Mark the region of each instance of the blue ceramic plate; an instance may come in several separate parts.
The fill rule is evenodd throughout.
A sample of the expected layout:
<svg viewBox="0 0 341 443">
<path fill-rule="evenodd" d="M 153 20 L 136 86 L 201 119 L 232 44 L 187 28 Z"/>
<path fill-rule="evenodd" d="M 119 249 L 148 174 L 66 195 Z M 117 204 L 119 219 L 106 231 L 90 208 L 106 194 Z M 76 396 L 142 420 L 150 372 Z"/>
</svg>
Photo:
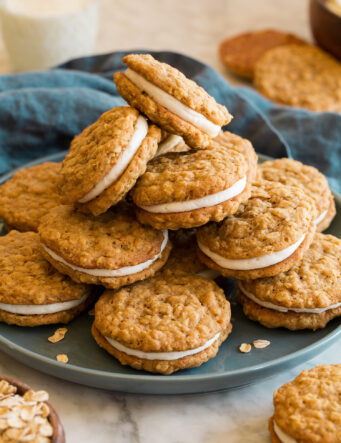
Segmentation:
<svg viewBox="0 0 341 443">
<path fill-rule="evenodd" d="M 340 319 L 336 319 L 328 324 L 326 328 L 316 331 L 301 331 L 293 332 L 283 329 L 268 329 L 247 319 L 243 314 L 240 306 L 232 301 L 232 314 L 233 332 L 221 347 L 216 357 L 198 368 L 178 372 L 170 376 L 152 375 L 122 366 L 112 357 L 97 346 L 90 333 L 90 327 L 93 319 L 86 312 L 70 324 L 65 339 L 53 345 L 46 339 L 55 332 L 56 326 L 46 326 L 34 328 L 25 328 L 0 324 L 0 349 L 20 361 L 36 369 L 60 378 L 89 386 L 124 392 L 143 394 L 175 394 L 200 393 L 238 387 L 287 369 L 311 358 L 325 349 L 341 337 Z M 239 345 L 244 342 L 249 343 L 256 339 L 266 339 L 271 341 L 271 346 L 261 350 L 253 350 L 248 354 L 243 354 L 238 351 Z M 328 232 L 341 238 L 341 195 L 335 195 L 338 214 Z M 61 161 L 64 155 L 56 154 L 26 165 L 27 167 L 47 161 Z M 58 363 L 55 358 L 59 353 L 66 353 L 70 359 L 68 364 Z M 227 298 L 231 295 L 233 284 L 231 280 L 225 287 Z M 14 173 L 10 173 L 2 178 L 1 182 L 6 181 Z"/>
</svg>

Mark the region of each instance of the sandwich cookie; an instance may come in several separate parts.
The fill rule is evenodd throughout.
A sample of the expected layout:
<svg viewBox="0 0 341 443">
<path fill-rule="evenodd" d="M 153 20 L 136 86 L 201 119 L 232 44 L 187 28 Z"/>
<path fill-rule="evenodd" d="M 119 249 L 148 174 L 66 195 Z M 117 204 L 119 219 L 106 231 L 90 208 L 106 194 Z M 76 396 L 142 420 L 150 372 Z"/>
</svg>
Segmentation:
<svg viewBox="0 0 341 443">
<path fill-rule="evenodd" d="M 159 157 L 157 156 L 163 155 L 170 152 L 185 152 L 190 150 L 190 147 L 186 145 L 182 137 L 172 134 L 170 134 L 166 133 L 164 138 L 161 141 L 158 147 L 157 153 L 156 153 L 154 157 Z"/>
<path fill-rule="evenodd" d="M 202 225 L 210 221 L 220 221 L 228 215 L 236 212 L 240 204 L 248 199 L 250 192 L 247 178 L 248 166 L 243 156 L 234 150 L 212 143 L 208 149 L 178 153 L 171 153 L 152 160 L 148 165 L 146 173 L 140 178 L 131 193 L 132 198 L 136 206 L 136 213 L 139 220 L 158 229 L 171 229 L 190 228 Z"/>
<path fill-rule="evenodd" d="M 287 158 L 284 158 L 262 163 L 259 167 L 259 174 L 261 178 L 267 180 L 295 186 L 301 186 L 315 202 L 318 216 L 315 220 L 316 230 L 320 232 L 328 228 L 336 213 L 334 198 L 328 185 L 327 178 L 315 168 L 311 166 L 305 165 L 298 161 Z"/>
<path fill-rule="evenodd" d="M 114 80 L 119 94 L 133 107 L 137 108 L 153 122 L 169 133 L 182 136 L 187 144 L 194 148 L 203 148 L 209 144 L 211 139 L 217 136 L 222 126 L 228 124 L 232 117 L 224 106 L 218 104 L 206 91 L 175 68 L 155 60 L 150 54 L 130 54 L 121 59 L 129 68 L 124 72 L 115 73 Z"/>
<path fill-rule="evenodd" d="M 269 328 L 282 327 L 293 330 L 304 329 L 316 329 L 325 327 L 328 322 L 334 318 L 341 316 L 341 240 L 329 235 L 317 233 L 310 247 L 305 253 L 303 259 L 296 264 L 290 270 L 270 278 L 262 278 L 255 280 L 238 281 L 239 293 L 239 298 L 242 304 L 245 315 L 249 318 L 256 321 Z"/>
<path fill-rule="evenodd" d="M 253 279 L 276 275 L 289 269 L 297 262 L 302 259 L 304 252 L 310 247 L 315 231 L 316 208 L 313 200 L 309 198 L 301 188 L 264 181 L 255 183 L 252 187 L 251 197 L 247 202 L 241 205 L 238 211 L 218 224 L 209 224 L 197 230 L 198 253 L 199 259 L 210 268 L 220 271 L 223 276 L 234 277 L 241 279 Z"/>
<path fill-rule="evenodd" d="M 38 234 L 31 232 L 21 233 L 12 229 L 10 233 L 0 238 L 0 321 L 10 324 L 15 324 L 19 326 L 36 326 L 57 323 L 68 323 L 88 307 L 95 297 L 94 291 L 90 286 L 76 283 L 53 268 L 44 258 L 41 253 Z"/>
<path fill-rule="evenodd" d="M 57 187 L 60 168 L 60 163 L 46 162 L 44 163 L 27 169 L 23 169 L 14 174 L 13 177 L 0 187 L 0 216 L 4 219 L 6 230 L 15 229 L 21 231 L 37 231 L 41 218 L 48 213 L 50 209 L 61 204 L 61 198 Z"/>
<path fill-rule="evenodd" d="M 63 204 L 77 203 L 79 210 L 96 215 L 102 214 L 111 206 L 122 200 L 135 183 L 138 177 L 145 172 L 147 162 L 154 157 L 161 137 L 161 130 L 154 125 L 149 125 L 146 119 L 135 109 L 128 107 L 116 107 L 105 113 L 95 122 L 74 138 L 71 144 L 69 153 L 62 164 L 60 183 L 60 190 L 63 196 Z"/>
<path fill-rule="evenodd" d="M 297 443 L 304 442 L 337 443 L 341 441 L 341 364 L 317 366 L 309 371 L 305 370 L 292 381 L 279 388 L 274 394 L 274 414 L 269 421 L 269 429 L 272 443 Z"/>
<path fill-rule="evenodd" d="M 165 271 L 152 278 L 117 291 L 106 291 L 95 305 L 95 318 L 92 329 L 92 333 L 98 345 L 119 360 L 121 364 L 130 366 L 135 369 L 164 374 L 170 374 L 179 370 L 199 366 L 215 356 L 222 342 L 226 339 L 232 328 L 230 321 L 230 305 L 221 289 L 212 281 L 198 276 L 179 274 L 174 278 L 171 272 Z"/>
<path fill-rule="evenodd" d="M 74 281 L 100 285 L 115 289 L 149 277 L 155 274 L 166 262 L 171 248 L 167 231 L 157 231 L 150 227 L 141 225 L 135 218 L 132 208 L 123 202 L 98 217 L 81 213 L 69 205 L 54 208 L 43 220 L 39 228 L 43 255 L 52 265 L 62 273 L 70 276 Z"/>
</svg>

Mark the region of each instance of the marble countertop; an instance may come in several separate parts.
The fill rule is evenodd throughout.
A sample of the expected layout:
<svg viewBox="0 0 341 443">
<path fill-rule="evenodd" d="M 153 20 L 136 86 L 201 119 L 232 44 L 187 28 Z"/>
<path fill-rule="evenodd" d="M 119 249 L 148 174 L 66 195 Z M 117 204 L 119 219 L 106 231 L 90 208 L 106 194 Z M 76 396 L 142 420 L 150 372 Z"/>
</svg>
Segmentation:
<svg viewBox="0 0 341 443">
<path fill-rule="evenodd" d="M 272 413 L 272 396 L 274 390 L 297 375 L 304 368 L 310 368 L 317 364 L 332 363 L 341 363 L 340 341 L 309 362 L 271 378 L 237 390 L 196 396 L 152 397 L 117 394 L 85 387 L 60 380 L 31 369 L 0 352 L 0 373 L 23 381 L 36 389 L 48 390 L 52 402 L 60 415 L 65 427 L 68 443 L 90 442 L 103 443 L 113 442 L 126 443 L 265 443 L 270 441 L 267 429 L 267 421 Z M 101 53 L 122 49 L 144 48 L 171 50 L 186 53 L 211 65 L 224 74 L 231 83 L 241 83 L 238 79 L 227 73 L 221 65 L 217 56 L 217 45 L 223 38 L 248 29 L 260 29 L 266 27 L 273 27 L 295 32 L 305 38 L 310 39 L 306 1 L 288 0 L 173 0 L 129 0 L 102 0 L 102 10 L 100 31 L 96 52 Z M 12 72 L 0 39 L 0 74 Z"/>
</svg>

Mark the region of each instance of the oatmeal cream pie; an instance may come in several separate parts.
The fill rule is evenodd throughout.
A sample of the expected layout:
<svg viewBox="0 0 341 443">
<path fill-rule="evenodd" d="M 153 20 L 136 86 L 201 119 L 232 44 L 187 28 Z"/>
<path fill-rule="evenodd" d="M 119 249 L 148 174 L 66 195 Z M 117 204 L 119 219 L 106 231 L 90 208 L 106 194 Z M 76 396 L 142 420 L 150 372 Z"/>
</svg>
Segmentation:
<svg viewBox="0 0 341 443">
<path fill-rule="evenodd" d="M 341 439 L 341 364 L 319 365 L 309 370 L 304 370 L 292 381 L 279 388 L 274 394 L 274 414 L 269 421 L 269 429 L 272 443 L 339 443 Z"/>
<path fill-rule="evenodd" d="M 219 224 L 211 223 L 198 229 L 197 234 L 199 259 L 210 268 L 220 271 L 223 276 L 234 277 L 241 279 L 253 279 L 276 275 L 289 269 L 297 262 L 302 259 L 304 253 L 309 247 L 313 239 L 316 227 L 314 221 L 316 217 L 316 210 L 314 202 L 301 188 L 265 181 L 259 181 L 252 186 L 251 197 L 246 203 L 242 204 L 236 213 L 226 218 Z"/>
<path fill-rule="evenodd" d="M 283 327 L 293 330 L 302 329 L 316 329 L 325 327 L 328 322 L 336 317 L 341 317 L 341 240 L 329 235 L 317 233 L 310 247 L 305 253 L 302 260 L 297 263 L 291 269 L 276 276 L 254 280 L 238 281 L 239 293 L 239 298 L 242 304 L 245 315 L 251 319 L 257 321 L 268 328 Z"/>
<path fill-rule="evenodd" d="M 132 106 L 138 109 L 152 121 L 166 131 L 183 137 L 188 145 L 194 148 L 203 148 L 208 145 L 211 139 L 217 136 L 222 126 L 228 124 L 232 117 L 224 106 L 218 104 L 206 91 L 175 68 L 165 63 L 161 63 L 148 54 L 132 54 L 125 56 L 122 60 L 128 67 L 127 71 L 115 73 L 114 79 L 119 94 Z"/>
<path fill-rule="evenodd" d="M 99 215 L 105 212 L 110 206 L 114 205 L 124 198 L 127 193 L 134 185 L 138 177 L 145 172 L 147 162 L 155 156 L 161 136 L 161 130 L 154 125 L 149 125 L 146 119 L 135 109 L 128 107 L 116 107 L 106 112 L 94 123 L 88 127 L 80 134 L 75 137 L 71 143 L 70 150 L 62 164 L 60 183 L 60 190 L 63 196 L 63 203 L 67 204 L 76 203 L 81 211 Z"/>
<path fill-rule="evenodd" d="M 12 229 L 10 233 L 0 238 L 0 321 L 10 324 L 15 324 L 19 326 L 36 326 L 55 323 L 68 323 L 88 307 L 93 300 L 95 295 L 93 289 L 87 285 L 75 283 L 69 278 L 55 270 L 44 258 L 41 253 L 38 233 L 31 232 L 21 233 Z"/>
<path fill-rule="evenodd" d="M 259 165 L 259 173 L 260 177 L 266 180 L 283 183 L 289 185 L 300 186 L 308 192 L 310 197 L 315 201 L 318 216 L 315 221 L 317 231 L 320 232 L 328 228 L 336 213 L 334 198 L 328 185 L 327 178 L 315 168 L 304 164 L 295 160 L 287 158 L 283 158 L 271 161 L 267 161 Z"/>
<path fill-rule="evenodd" d="M 230 321 L 230 305 L 221 289 L 212 281 L 202 277 L 185 274 L 178 274 L 175 279 L 171 272 L 165 271 L 150 279 L 116 291 L 106 291 L 95 305 L 95 319 L 91 330 L 97 344 L 119 360 L 121 364 L 130 366 L 135 369 L 164 374 L 170 374 L 178 370 L 199 366 L 215 356 L 222 342 L 226 339 L 232 328 Z"/>
<path fill-rule="evenodd" d="M 14 229 L 21 231 L 37 231 L 41 219 L 50 209 L 61 204 L 61 198 L 57 187 L 60 168 L 60 163 L 46 162 L 45 163 L 25 169 L 23 169 L 14 174 L 13 177 L 0 187 L 0 215 L 3 219 L 7 230 Z"/>
<path fill-rule="evenodd" d="M 250 188 L 247 177 L 248 166 L 242 154 L 212 142 L 208 149 L 178 153 L 170 153 L 152 160 L 148 165 L 146 173 L 140 178 L 130 194 L 136 206 L 137 217 L 143 223 L 148 224 L 158 229 L 171 229 L 190 228 L 202 225 L 210 221 L 220 221 L 228 215 L 236 212 L 240 204 L 248 199 L 250 192 Z"/>
<path fill-rule="evenodd" d="M 72 205 L 59 206 L 55 208 L 43 219 L 39 229 L 43 255 L 52 265 L 62 273 L 70 276 L 74 281 L 102 285 L 106 287 L 115 289 L 149 277 L 155 274 L 166 262 L 171 248 L 167 231 L 158 231 L 150 227 L 141 225 L 135 218 L 133 210 L 128 204 L 122 202 L 98 217 L 78 212 Z"/>
</svg>

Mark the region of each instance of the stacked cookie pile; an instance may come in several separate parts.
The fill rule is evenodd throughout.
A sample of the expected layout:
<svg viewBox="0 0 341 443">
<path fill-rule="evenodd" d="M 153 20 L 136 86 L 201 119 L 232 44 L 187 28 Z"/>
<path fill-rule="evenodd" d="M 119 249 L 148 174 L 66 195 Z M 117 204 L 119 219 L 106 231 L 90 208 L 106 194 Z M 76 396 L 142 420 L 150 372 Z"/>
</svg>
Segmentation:
<svg viewBox="0 0 341 443">
<path fill-rule="evenodd" d="M 204 90 L 173 67 L 155 60 L 152 56 L 132 54 L 123 58 L 129 69 L 114 76 L 117 89 L 130 106 L 113 108 L 74 138 L 62 166 L 47 163 L 18 173 L 0 189 L 0 213 L 7 227 L 29 232 L 12 231 L 0 239 L 1 256 L 0 269 L 6 276 L 0 283 L 0 320 L 21 325 L 34 325 L 69 321 L 87 307 L 102 286 L 106 288 L 96 305 L 92 332 L 97 343 L 124 364 L 147 371 L 169 374 L 177 370 L 197 366 L 215 356 L 220 345 L 231 331 L 230 305 L 220 287 L 210 277 L 220 274 L 242 280 L 240 297 L 246 315 L 268 326 L 307 327 L 319 327 L 334 316 L 341 314 L 341 291 L 331 288 L 341 283 L 340 241 L 331 236 L 315 235 L 316 225 L 320 231 L 328 226 L 335 214 L 334 202 L 326 180 L 317 170 L 287 159 L 267 163 L 257 172 L 257 157 L 250 141 L 220 129 L 232 119 L 225 107 L 220 105 Z M 315 297 L 310 293 L 318 283 L 324 285 Z"/>
</svg>

